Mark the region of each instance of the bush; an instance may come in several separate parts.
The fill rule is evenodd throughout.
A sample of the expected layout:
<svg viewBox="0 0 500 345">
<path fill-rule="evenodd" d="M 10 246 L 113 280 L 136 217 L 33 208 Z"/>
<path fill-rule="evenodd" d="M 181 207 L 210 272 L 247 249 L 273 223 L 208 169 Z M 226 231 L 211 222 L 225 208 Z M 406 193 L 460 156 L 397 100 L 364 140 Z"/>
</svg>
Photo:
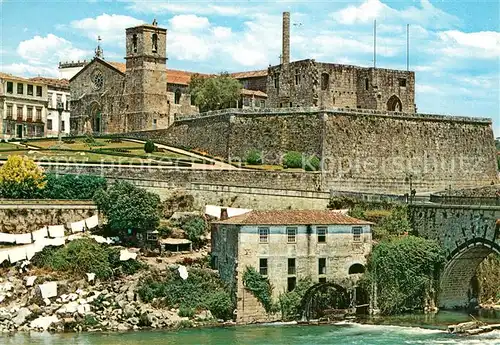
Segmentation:
<svg viewBox="0 0 500 345">
<path fill-rule="evenodd" d="M 144 145 L 144 151 L 149 154 L 155 152 L 156 148 L 155 144 L 150 140 L 147 140 L 145 144 Z"/>
<path fill-rule="evenodd" d="M 172 234 L 173 230 L 172 229 L 169 225 L 164 223 L 160 223 L 160 225 L 155 229 L 159 232 L 159 236 L 162 237 L 168 237 Z"/>
<path fill-rule="evenodd" d="M 301 305 L 302 299 L 308 289 L 313 285 L 312 279 L 308 278 L 299 280 L 294 290 L 293 291 L 284 293 L 280 295 L 279 300 L 279 305 L 282 316 L 282 321 L 289 321 L 296 320 L 301 312 Z"/>
<path fill-rule="evenodd" d="M 249 290 L 259 301 L 263 306 L 266 312 L 269 313 L 273 312 L 275 309 L 272 299 L 272 287 L 268 279 L 263 276 L 258 272 L 253 267 L 247 266 L 246 270 L 243 276 L 243 281 L 245 288 Z"/>
<path fill-rule="evenodd" d="M 44 170 L 32 160 L 24 156 L 10 155 L 7 160 L 0 168 L 0 197 L 4 198 L 23 199 L 28 199 L 38 197 L 46 184 Z"/>
<path fill-rule="evenodd" d="M 439 285 L 439 277 L 445 262 L 444 251 L 437 242 L 413 236 L 406 236 L 399 238 L 395 238 L 382 242 L 374 248 L 368 259 L 367 272 L 363 278 L 363 285 L 377 284 L 377 302 L 382 314 L 394 314 L 423 308 L 429 299 L 435 299 Z"/>
<path fill-rule="evenodd" d="M 229 293 L 229 287 L 220 279 L 218 275 L 211 270 L 204 269 L 188 268 L 188 278 L 183 280 L 176 269 L 168 270 L 166 274 L 161 276 L 154 274 L 142 278 L 138 285 L 137 292 L 143 301 L 150 302 L 157 298 L 163 306 L 170 308 L 182 307 L 183 311 L 187 308 L 198 310 L 208 309 L 215 317 L 227 319 L 231 318 L 234 306 Z"/>
<path fill-rule="evenodd" d="M 41 195 L 43 198 L 52 199 L 62 199 L 85 200 L 92 200 L 95 193 L 99 190 L 105 189 L 107 185 L 106 179 L 102 177 L 89 175 L 64 175 L 60 176 L 53 174 L 47 174 L 47 184 Z"/>
<path fill-rule="evenodd" d="M 321 162 L 319 158 L 315 155 L 314 155 L 310 157 L 304 162 L 304 167 L 306 171 L 319 171 L 321 168 Z"/>
<path fill-rule="evenodd" d="M 187 307 L 183 306 L 179 307 L 178 316 L 183 317 L 187 317 L 191 318 L 194 316 L 195 312 L 196 311 L 192 308 Z"/>
<path fill-rule="evenodd" d="M 262 152 L 258 150 L 254 149 L 251 149 L 247 154 L 246 159 L 246 163 L 250 165 L 260 165 L 263 163 L 262 158 Z"/>
<path fill-rule="evenodd" d="M 108 279 L 115 275 L 125 274 L 128 275 L 133 274 L 139 270 L 145 268 L 145 264 L 135 260 L 119 261 L 119 250 L 115 248 L 110 248 L 96 242 L 92 239 L 79 239 L 70 242 L 66 246 L 57 248 L 53 247 L 46 247 L 40 252 L 35 255 L 32 260 L 33 264 L 38 267 L 51 269 L 51 270 L 71 273 L 84 278 L 85 273 L 95 273 L 97 278 L 102 279 Z"/>
<path fill-rule="evenodd" d="M 195 216 L 187 219 L 181 226 L 185 233 L 188 239 L 198 246 L 203 243 L 202 236 L 206 235 L 207 225 L 205 219 L 199 216 Z"/>
<path fill-rule="evenodd" d="M 303 157 L 302 153 L 294 151 L 289 152 L 284 155 L 283 159 L 283 167 L 286 168 L 303 168 Z"/>
</svg>

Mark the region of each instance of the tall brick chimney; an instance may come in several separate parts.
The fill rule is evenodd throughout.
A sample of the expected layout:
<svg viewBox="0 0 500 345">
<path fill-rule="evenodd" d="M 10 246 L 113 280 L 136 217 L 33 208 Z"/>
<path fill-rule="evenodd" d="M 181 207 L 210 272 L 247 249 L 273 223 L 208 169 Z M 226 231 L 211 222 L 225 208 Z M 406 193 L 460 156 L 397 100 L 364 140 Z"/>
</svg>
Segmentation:
<svg viewBox="0 0 500 345">
<path fill-rule="evenodd" d="M 283 16 L 282 37 L 282 56 L 281 63 L 284 64 L 288 64 L 290 61 L 290 12 L 283 12 Z"/>
</svg>

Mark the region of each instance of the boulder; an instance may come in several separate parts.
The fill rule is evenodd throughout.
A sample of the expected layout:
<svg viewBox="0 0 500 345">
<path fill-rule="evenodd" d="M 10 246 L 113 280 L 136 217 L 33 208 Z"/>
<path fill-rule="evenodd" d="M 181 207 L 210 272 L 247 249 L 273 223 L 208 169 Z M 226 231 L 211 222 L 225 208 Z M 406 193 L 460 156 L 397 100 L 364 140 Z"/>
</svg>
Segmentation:
<svg viewBox="0 0 500 345">
<path fill-rule="evenodd" d="M 31 322 L 30 324 L 30 328 L 36 330 L 42 330 L 44 331 L 48 329 L 52 324 L 60 322 L 57 316 L 52 315 L 52 316 L 39 317 Z"/>
<path fill-rule="evenodd" d="M 126 304 L 123 308 L 123 314 L 127 317 L 133 317 L 137 315 L 138 313 L 137 309 L 135 308 L 133 304 Z"/>
<path fill-rule="evenodd" d="M 214 318 L 212 314 L 209 310 L 204 310 L 202 311 L 196 315 L 195 314 L 195 319 L 199 321 L 206 321 L 213 320 Z"/>
<path fill-rule="evenodd" d="M 12 320 L 14 324 L 18 327 L 25 323 L 28 316 L 32 314 L 32 312 L 27 308 L 23 308 L 20 308 L 16 315 Z"/>
</svg>

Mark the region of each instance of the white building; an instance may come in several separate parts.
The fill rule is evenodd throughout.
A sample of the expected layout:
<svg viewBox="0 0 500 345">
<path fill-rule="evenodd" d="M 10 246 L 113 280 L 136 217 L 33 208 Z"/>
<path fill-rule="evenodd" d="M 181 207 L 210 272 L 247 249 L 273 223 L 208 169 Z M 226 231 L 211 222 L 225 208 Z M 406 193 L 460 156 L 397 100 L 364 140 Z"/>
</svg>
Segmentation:
<svg viewBox="0 0 500 345">
<path fill-rule="evenodd" d="M 41 137 L 45 136 L 47 112 L 47 85 L 39 81 L 35 80 L 27 79 L 0 72 L 0 139 L 17 139 Z"/>
<path fill-rule="evenodd" d="M 84 60 L 83 61 L 59 62 L 59 74 L 61 79 L 65 79 L 69 80 L 81 70 L 88 62 L 89 61 Z"/>
<path fill-rule="evenodd" d="M 59 114 L 57 108 L 58 103 L 62 103 L 64 109 L 61 115 L 61 131 L 64 136 L 70 134 L 70 96 L 69 81 L 66 79 L 58 79 L 39 77 L 29 79 L 31 80 L 46 84 L 48 88 L 47 95 L 47 109 L 46 132 L 46 137 L 57 137 L 59 133 Z"/>
</svg>

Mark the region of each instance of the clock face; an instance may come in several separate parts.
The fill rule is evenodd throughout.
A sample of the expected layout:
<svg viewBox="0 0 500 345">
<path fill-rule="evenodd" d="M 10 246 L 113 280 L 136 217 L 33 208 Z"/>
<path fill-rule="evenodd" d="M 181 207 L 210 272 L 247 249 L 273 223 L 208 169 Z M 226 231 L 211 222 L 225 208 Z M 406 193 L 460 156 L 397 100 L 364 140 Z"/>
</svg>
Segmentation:
<svg viewBox="0 0 500 345">
<path fill-rule="evenodd" d="M 95 71 L 91 77 L 92 81 L 93 88 L 96 90 L 98 90 L 102 89 L 104 82 L 104 78 L 101 71 Z"/>
</svg>

